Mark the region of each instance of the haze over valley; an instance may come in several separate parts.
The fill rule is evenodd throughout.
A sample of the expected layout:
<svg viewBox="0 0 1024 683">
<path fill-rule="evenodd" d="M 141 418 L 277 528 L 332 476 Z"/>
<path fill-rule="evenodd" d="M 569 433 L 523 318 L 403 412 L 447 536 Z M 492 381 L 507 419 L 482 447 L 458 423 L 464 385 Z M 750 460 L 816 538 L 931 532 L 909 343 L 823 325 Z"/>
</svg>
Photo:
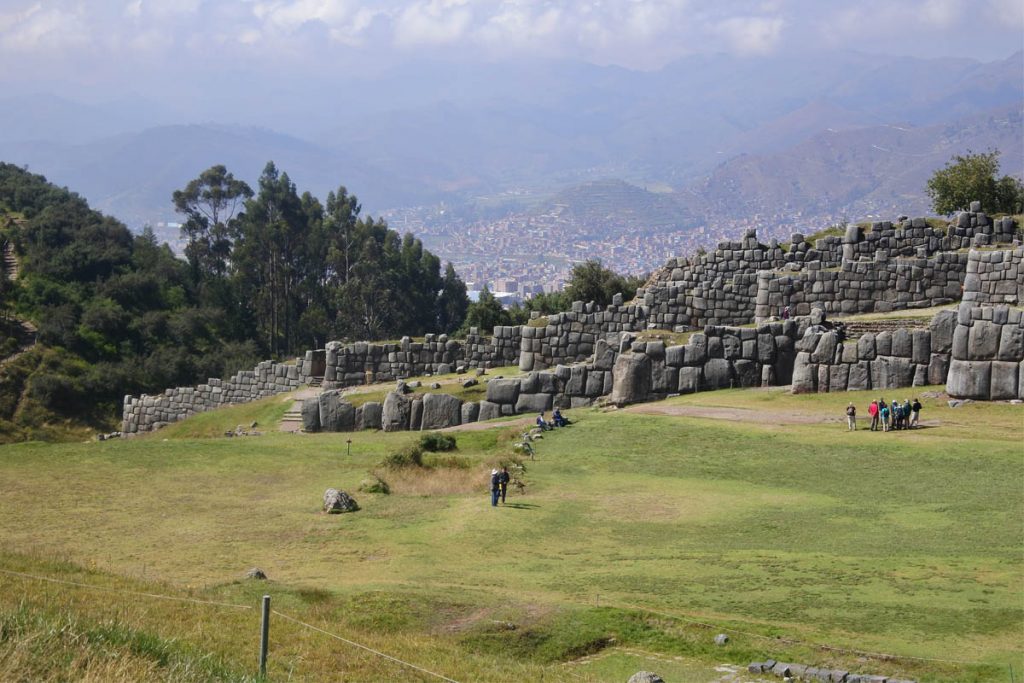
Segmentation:
<svg viewBox="0 0 1024 683">
<path fill-rule="evenodd" d="M 879 36 L 873 41 L 827 42 L 794 17 L 734 35 L 718 28 L 720 40 L 673 49 L 651 25 L 645 56 L 581 41 L 574 47 L 479 52 L 481 37 L 460 33 L 438 45 L 406 45 L 389 32 L 394 50 L 372 59 L 366 45 L 330 47 L 319 62 L 308 45 L 278 64 L 260 62 L 243 70 L 240 52 L 207 69 L 192 61 L 121 66 L 69 86 L 67 76 L 37 64 L 41 75 L 7 74 L 0 103 L 0 156 L 83 194 L 92 205 L 125 221 L 135 231 L 148 224 L 173 245 L 180 242 L 170 194 L 210 165 L 224 164 L 237 176 L 253 184 L 268 159 L 318 197 L 344 184 L 371 214 L 384 216 L 395 229 L 412 231 L 474 284 L 516 281 L 521 294 L 559 287 L 572 263 L 594 256 L 630 273 L 646 273 L 666 260 L 756 228 L 763 239 L 816 231 L 833 223 L 929 212 L 924 181 L 956 153 L 999 149 L 1004 173 L 1024 176 L 1024 53 L 998 40 L 962 53 L 916 49 L 907 54 L 867 17 L 834 16 L 818 7 L 819 20 L 859 22 Z M 917 21 L 920 35 L 944 36 L 974 15 L 953 2 L 950 16 L 900 15 L 908 27 Z M 343 12 L 290 28 L 293 40 L 322 25 L 341 31 Z M 730 24 L 731 18 L 700 15 L 691 18 L 693 35 Z M 995 2 L 968 31 L 1000 35 L 990 13 L 1008 9 Z M 453 16 L 438 8 L 433 17 L 442 24 Z M 474 22 L 490 15 L 478 7 Z M 186 22 L 184 9 L 171 18 Z"/>
</svg>

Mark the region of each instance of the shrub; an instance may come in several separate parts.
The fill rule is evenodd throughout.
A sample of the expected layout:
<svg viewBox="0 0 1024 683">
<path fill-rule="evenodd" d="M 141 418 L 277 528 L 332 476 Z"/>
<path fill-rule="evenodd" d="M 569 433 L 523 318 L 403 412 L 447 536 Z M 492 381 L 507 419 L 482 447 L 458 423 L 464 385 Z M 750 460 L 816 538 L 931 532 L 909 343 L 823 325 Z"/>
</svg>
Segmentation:
<svg viewBox="0 0 1024 683">
<path fill-rule="evenodd" d="M 419 442 L 419 448 L 424 451 L 433 452 L 441 452 L 453 450 L 457 447 L 456 440 L 454 436 L 437 432 L 432 432 L 421 435 Z"/>
<path fill-rule="evenodd" d="M 371 493 L 377 493 L 386 495 L 390 494 L 390 487 L 388 483 L 377 475 L 370 475 L 369 477 L 361 482 L 358 490 L 362 492 Z"/>
<path fill-rule="evenodd" d="M 382 460 L 381 465 L 386 468 L 393 469 L 412 467 L 423 467 L 423 450 L 417 445 L 410 445 L 398 451 L 390 454 Z"/>
</svg>

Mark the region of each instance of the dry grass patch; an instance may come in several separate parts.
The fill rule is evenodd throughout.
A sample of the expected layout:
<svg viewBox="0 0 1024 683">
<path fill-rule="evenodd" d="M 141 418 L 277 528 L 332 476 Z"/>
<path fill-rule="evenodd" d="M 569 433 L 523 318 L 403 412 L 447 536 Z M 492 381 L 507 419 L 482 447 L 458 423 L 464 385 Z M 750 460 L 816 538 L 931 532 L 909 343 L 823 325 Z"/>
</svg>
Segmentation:
<svg viewBox="0 0 1024 683">
<path fill-rule="evenodd" d="M 488 469 L 481 467 L 468 468 L 454 467 L 422 468 L 414 467 L 393 468 L 378 468 L 372 471 L 374 475 L 387 482 L 392 494 L 420 496 L 444 496 L 483 492 L 488 489 L 490 473 Z"/>
</svg>

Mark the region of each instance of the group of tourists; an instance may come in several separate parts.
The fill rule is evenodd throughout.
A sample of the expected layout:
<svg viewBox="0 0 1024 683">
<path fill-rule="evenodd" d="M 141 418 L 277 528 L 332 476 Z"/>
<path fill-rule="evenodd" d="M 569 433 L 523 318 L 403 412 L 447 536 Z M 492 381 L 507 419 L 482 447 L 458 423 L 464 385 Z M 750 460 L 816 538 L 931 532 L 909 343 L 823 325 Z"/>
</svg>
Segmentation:
<svg viewBox="0 0 1024 683">
<path fill-rule="evenodd" d="M 562 415 L 559 408 L 555 408 L 550 421 L 545 420 L 545 413 L 541 411 L 536 420 L 536 426 L 542 430 L 545 431 L 553 429 L 557 427 L 564 427 L 569 425 L 570 421 Z"/>
<path fill-rule="evenodd" d="M 492 469 L 491 476 L 491 506 L 497 506 L 499 501 L 504 505 L 508 487 L 511 478 L 506 466 L 500 469 Z M 540 412 L 536 420 L 536 426 L 545 431 L 560 427 L 566 427 L 572 422 L 563 416 L 559 408 L 555 408 L 550 421 L 545 419 L 545 412 Z M 530 447 L 527 440 L 526 445 Z"/>
<path fill-rule="evenodd" d="M 506 497 L 508 486 L 511 479 L 507 467 L 502 467 L 500 471 L 497 469 L 492 469 L 491 478 L 491 502 L 492 506 L 497 506 L 499 499 L 504 505 Z"/>
<path fill-rule="evenodd" d="M 872 401 L 868 408 L 868 414 L 870 418 L 870 430 L 887 432 L 893 430 L 904 430 L 919 427 L 919 417 L 922 406 L 919 399 L 915 397 L 913 402 L 906 398 L 902 403 L 897 399 L 893 399 L 889 405 L 881 398 Z M 849 431 L 856 430 L 856 406 L 851 402 L 846 409 Z"/>
</svg>

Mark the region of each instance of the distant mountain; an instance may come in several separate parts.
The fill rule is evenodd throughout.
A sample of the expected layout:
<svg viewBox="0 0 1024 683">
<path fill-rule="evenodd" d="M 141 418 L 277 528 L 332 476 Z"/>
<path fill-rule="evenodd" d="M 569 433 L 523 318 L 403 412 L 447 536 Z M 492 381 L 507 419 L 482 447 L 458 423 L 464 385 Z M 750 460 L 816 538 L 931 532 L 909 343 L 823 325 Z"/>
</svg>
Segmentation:
<svg viewBox="0 0 1024 683">
<path fill-rule="evenodd" d="M 1024 123 L 1020 104 L 962 118 L 956 122 L 920 127 L 884 125 L 823 132 L 786 149 L 767 154 L 738 156 L 720 165 L 707 178 L 677 195 L 677 200 L 692 211 L 714 217 L 736 218 L 758 214 L 846 215 L 852 219 L 874 214 L 890 216 L 897 212 L 928 213 L 929 203 L 924 191 L 926 180 L 954 155 L 972 151 L 1000 150 L 1002 173 L 1024 176 Z"/>
<path fill-rule="evenodd" d="M 651 235 L 682 230 L 693 225 L 693 216 L 669 194 L 652 192 L 619 180 L 605 180 L 586 183 L 563 190 L 532 212 L 553 215 L 581 227 L 585 238 L 602 239 L 608 236 L 609 231 L 642 235 Z"/>
<path fill-rule="evenodd" d="M 299 186 L 308 189 L 322 199 L 342 183 L 366 205 L 380 206 L 387 200 L 397 199 L 411 203 L 430 201 L 436 196 L 419 192 L 422 185 L 414 180 L 403 180 L 402 174 L 385 174 L 366 162 L 293 137 L 266 130 L 208 125 L 159 127 L 79 145 L 52 143 L 0 143 L 0 158 L 45 174 L 51 182 L 75 188 L 99 210 L 113 214 L 135 227 L 160 220 L 176 220 L 170 195 L 211 165 L 222 164 L 254 187 L 263 167 L 271 160 Z"/>
<path fill-rule="evenodd" d="M 1024 53 L 987 64 L 965 59 L 919 59 L 837 52 L 808 55 L 747 58 L 724 55 L 694 55 L 648 73 L 562 61 L 506 64 L 422 62 L 367 77 L 346 74 L 329 87 L 296 79 L 264 107 L 259 84 L 228 84 L 209 101 L 83 105 L 64 98 L 34 95 L 0 101 L 0 159 L 23 165 L 79 190 L 96 206 L 135 226 L 169 218 L 171 193 L 212 163 L 224 163 L 237 175 L 253 181 L 269 159 L 320 196 L 342 183 L 359 196 L 368 212 L 443 202 L 450 207 L 492 205 L 494 197 L 545 198 L 562 189 L 614 177 L 634 185 L 676 189 L 694 215 L 708 210 L 692 200 L 692 189 L 711 194 L 711 207 L 804 206 L 846 206 L 886 182 L 916 184 L 920 157 L 909 156 L 897 167 L 846 140 L 873 139 L 879 146 L 911 144 L 910 155 L 928 154 L 933 167 L 948 159 L 944 128 L 998 107 L 1019 106 L 1024 78 Z M 214 106 L 245 125 L 191 125 L 181 117 L 212 114 Z M 914 143 L 869 130 L 886 124 L 912 129 Z M 750 191 L 732 200 L 718 195 Z M 763 159 L 777 166 L 760 168 Z"/>
</svg>

